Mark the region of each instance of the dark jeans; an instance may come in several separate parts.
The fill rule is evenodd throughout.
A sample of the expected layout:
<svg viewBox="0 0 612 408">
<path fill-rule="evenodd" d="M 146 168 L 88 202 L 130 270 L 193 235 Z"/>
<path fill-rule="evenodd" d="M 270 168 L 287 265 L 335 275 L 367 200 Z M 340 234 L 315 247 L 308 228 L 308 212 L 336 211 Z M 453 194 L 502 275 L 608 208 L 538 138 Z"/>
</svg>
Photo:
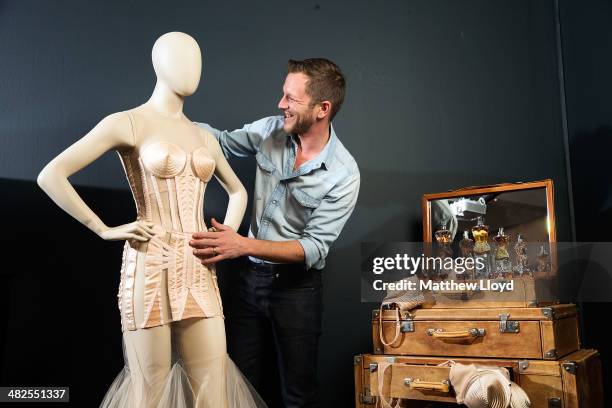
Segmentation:
<svg viewBox="0 0 612 408">
<path fill-rule="evenodd" d="M 249 261 L 247 268 L 241 271 L 237 304 L 231 320 L 231 332 L 230 341 L 232 357 L 245 376 L 260 393 L 264 382 L 274 380 L 274 368 L 270 366 L 273 361 L 277 361 L 283 404 L 287 408 L 320 407 L 316 369 L 319 338 L 321 334 L 322 304 L 322 291 L 321 270 L 306 270 L 300 265 L 284 265 L 279 268 L 253 264 Z M 266 349 L 275 351 L 276 358 L 265 354 Z"/>
</svg>

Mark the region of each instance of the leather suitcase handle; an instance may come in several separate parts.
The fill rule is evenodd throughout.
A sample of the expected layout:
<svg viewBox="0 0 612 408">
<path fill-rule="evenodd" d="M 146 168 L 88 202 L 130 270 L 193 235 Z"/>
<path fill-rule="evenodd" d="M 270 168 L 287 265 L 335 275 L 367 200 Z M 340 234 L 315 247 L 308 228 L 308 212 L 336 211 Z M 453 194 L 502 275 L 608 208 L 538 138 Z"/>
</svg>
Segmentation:
<svg viewBox="0 0 612 408">
<path fill-rule="evenodd" d="M 395 316 L 395 331 L 393 339 L 390 342 L 386 341 L 383 330 L 383 309 L 381 304 L 379 312 L 379 336 L 381 343 L 385 346 L 389 347 L 393 347 L 392 345 L 396 342 L 399 337 L 401 333 L 401 319 L 400 312 L 399 308 L 395 308 L 396 313 Z"/>
<path fill-rule="evenodd" d="M 419 379 L 405 378 L 403 383 L 407 386 L 412 390 L 436 391 L 444 393 L 448 393 L 450 390 L 450 382 L 447 380 L 437 382 L 433 381 L 423 381 Z"/>
<path fill-rule="evenodd" d="M 473 328 L 464 330 L 454 331 L 446 331 L 442 329 L 437 329 L 431 328 L 427 330 L 427 335 L 435 338 L 446 339 L 469 339 L 477 337 L 484 337 L 486 334 L 486 330 L 481 328 Z"/>
</svg>

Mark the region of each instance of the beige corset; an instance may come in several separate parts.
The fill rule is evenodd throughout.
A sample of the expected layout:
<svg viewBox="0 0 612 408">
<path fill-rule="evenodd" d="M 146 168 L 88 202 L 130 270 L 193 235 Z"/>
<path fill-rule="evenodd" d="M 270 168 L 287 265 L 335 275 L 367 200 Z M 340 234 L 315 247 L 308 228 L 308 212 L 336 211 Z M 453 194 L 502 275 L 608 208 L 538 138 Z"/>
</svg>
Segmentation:
<svg viewBox="0 0 612 408">
<path fill-rule="evenodd" d="M 147 242 L 125 241 L 118 300 L 122 319 L 122 330 L 132 330 L 160 325 L 190 317 L 210 317 L 223 315 L 215 270 L 202 265 L 193 254 L 192 249 L 188 244 L 192 233 L 207 229 L 203 220 L 203 201 L 205 188 L 214 173 L 215 162 L 205 145 L 189 153 L 172 143 L 162 141 L 149 144 L 140 149 L 139 155 L 129 152 L 119 153 L 136 203 L 138 219 L 154 223 L 155 236 Z"/>
</svg>

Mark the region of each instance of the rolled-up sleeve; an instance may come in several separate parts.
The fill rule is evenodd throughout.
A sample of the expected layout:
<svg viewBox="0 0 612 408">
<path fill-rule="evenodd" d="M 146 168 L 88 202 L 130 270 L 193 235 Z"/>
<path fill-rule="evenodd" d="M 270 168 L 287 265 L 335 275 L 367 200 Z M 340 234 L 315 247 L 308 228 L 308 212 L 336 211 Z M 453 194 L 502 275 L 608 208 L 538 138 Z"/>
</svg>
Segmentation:
<svg viewBox="0 0 612 408">
<path fill-rule="evenodd" d="M 303 246 L 305 257 L 305 263 L 307 270 L 312 267 L 319 268 L 323 266 L 328 253 L 331 246 L 338 237 L 354 209 L 357 201 L 360 184 L 360 175 L 358 173 L 348 177 L 345 181 L 332 189 L 322 200 L 319 206 L 314 209 L 305 228 L 301 237 L 298 241 Z"/>
<path fill-rule="evenodd" d="M 277 117 L 267 117 L 249 124 L 245 124 L 242 128 L 231 131 L 223 130 L 223 131 L 216 129 L 205 123 L 193 122 L 211 133 L 218 141 L 226 158 L 232 155 L 238 157 L 245 157 L 257 154 L 262 141 L 268 137 L 282 126 L 282 121 Z"/>
</svg>

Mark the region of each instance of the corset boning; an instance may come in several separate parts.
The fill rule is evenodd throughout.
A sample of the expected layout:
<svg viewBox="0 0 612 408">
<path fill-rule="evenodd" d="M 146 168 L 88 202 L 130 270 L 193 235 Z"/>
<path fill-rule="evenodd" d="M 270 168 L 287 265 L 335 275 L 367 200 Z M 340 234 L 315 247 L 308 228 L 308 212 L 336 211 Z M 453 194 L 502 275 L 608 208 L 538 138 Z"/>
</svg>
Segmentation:
<svg viewBox="0 0 612 408">
<path fill-rule="evenodd" d="M 205 147 L 198 148 L 191 153 L 187 153 L 178 146 L 168 142 L 156 142 L 142 148 L 136 164 L 130 155 L 123 154 L 122 158 L 128 179 L 136 204 L 139 219 L 145 220 L 156 224 L 169 231 L 193 232 L 203 230 L 205 226 L 202 218 L 204 191 L 215 170 L 215 162 Z"/>
<path fill-rule="evenodd" d="M 166 294 L 169 301 L 166 314 L 171 321 L 197 316 L 207 317 L 222 314 L 221 301 L 215 271 L 203 266 L 192 253 L 192 248 L 188 245 L 192 232 L 205 230 L 203 219 L 203 198 L 206 185 L 214 173 L 215 163 L 205 146 L 188 153 L 170 142 L 155 142 L 142 148 L 137 158 L 127 153 L 120 154 L 137 209 L 138 219 L 154 223 L 155 236 L 145 243 L 129 242 L 125 244 L 118 297 L 123 329 L 145 328 L 167 323 L 163 317 L 164 301 Z M 143 321 L 136 321 L 134 310 L 136 278 L 139 272 L 144 275 Z"/>
</svg>

